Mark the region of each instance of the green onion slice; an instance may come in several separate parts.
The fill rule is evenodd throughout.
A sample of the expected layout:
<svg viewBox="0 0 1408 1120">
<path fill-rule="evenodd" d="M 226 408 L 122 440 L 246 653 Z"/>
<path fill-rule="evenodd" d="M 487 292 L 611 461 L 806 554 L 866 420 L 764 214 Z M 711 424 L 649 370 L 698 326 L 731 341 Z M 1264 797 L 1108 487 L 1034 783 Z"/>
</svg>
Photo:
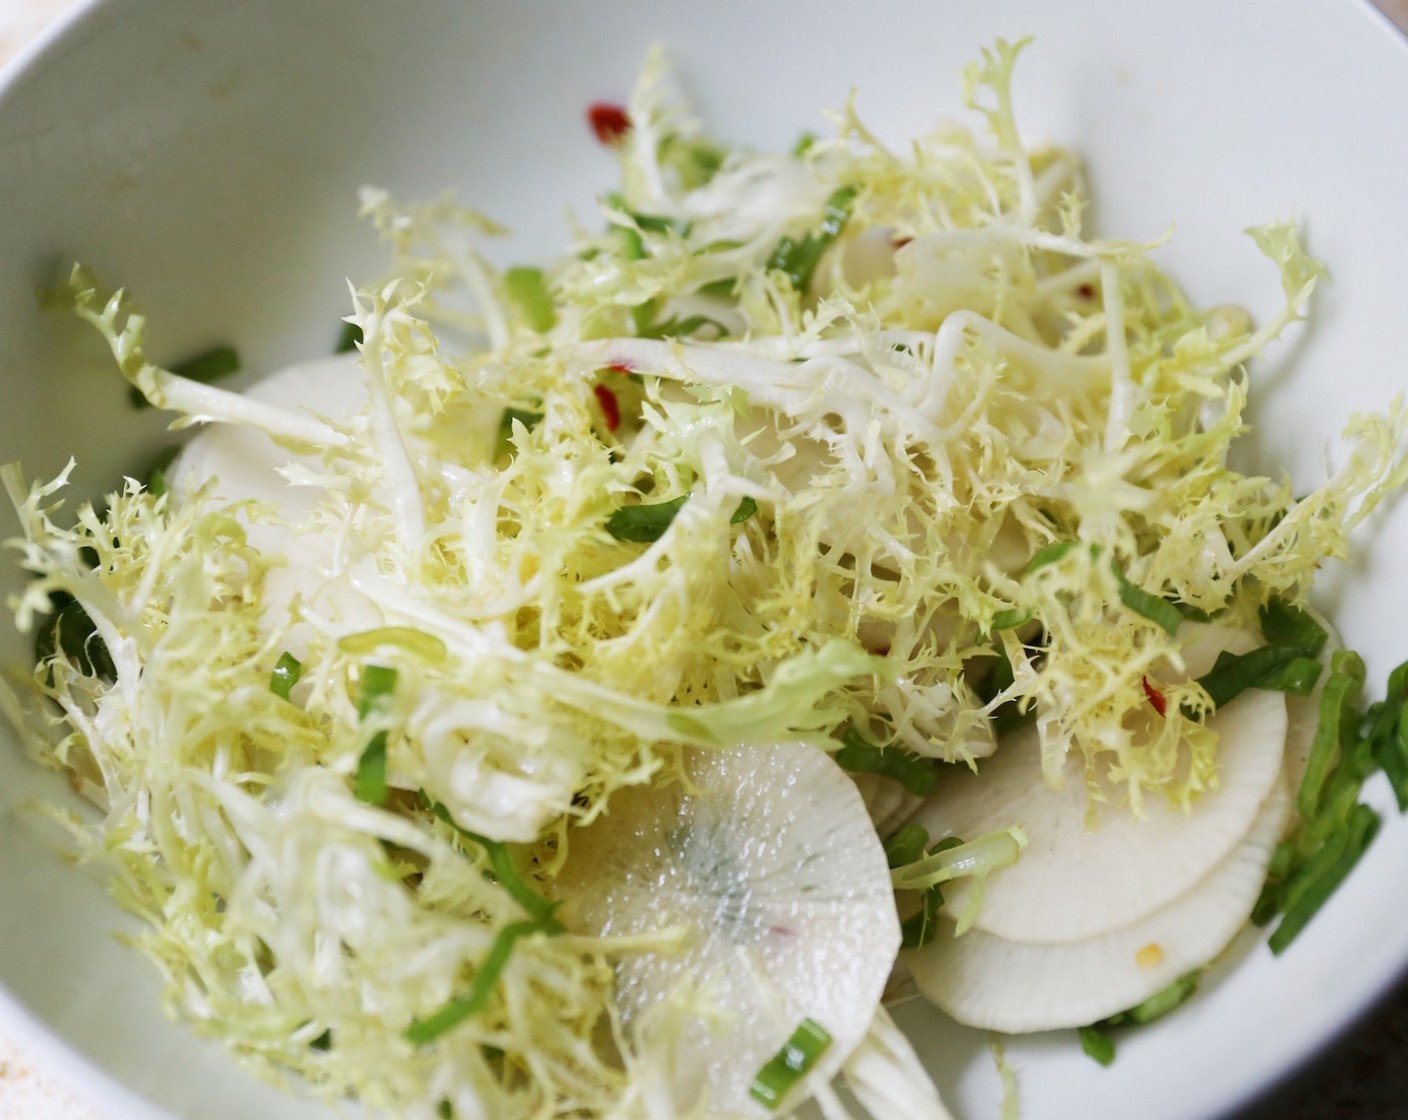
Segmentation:
<svg viewBox="0 0 1408 1120">
<path fill-rule="evenodd" d="M 342 325 L 335 344 L 335 353 L 349 353 L 355 351 L 364 340 L 363 331 L 360 325 L 354 322 L 343 321 Z"/>
<path fill-rule="evenodd" d="M 1326 630 L 1306 612 L 1278 598 L 1274 598 L 1259 610 L 1259 619 L 1262 632 L 1269 643 L 1293 643 L 1302 650 L 1303 656 L 1310 658 L 1318 657 L 1328 637 Z"/>
<path fill-rule="evenodd" d="M 361 754 L 356 772 L 354 791 L 357 798 L 369 804 L 384 805 L 389 795 L 387 753 L 387 732 L 383 730 L 374 733 Z M 375 714 L 383 714 L 389 710 L 398 676 L 397 670 L 391 667 L 376 665 L 364 666 L 358 705 L 358 719 L 365 720 Z"/>
<path fill-rule="evenodd" d="M 659 540 L 688 499 L 688 494 L 661 503 L 641 504 L 620 507 L 611 514 L 606 523 L 606 531 L 618 541 L 647 543 Z"/>
<path fill-rule="evenodd" d="M 767 262 L 767 269 L 783 271 L 789 278 L 795 291 L 801 293 L 807 290 L 816 267 L 826 249 L 837 237 L 848 219 L 857 191 L 856 187 L 847 186 L 838 189 L 829 197 L 823 209 L 822 220 L 816 232 L 805 236 L 800 241 L 784 236 L 773 250 Z"/>
<path fill-rule="evenodd" d="M 507 270 L 503 278 L 506 295 L 527 326 L 538 333 L 543 333 L 551 329 L 556 323 L 555 312 L 542 269 L 519 266 Z"/>
<path fill-rule="evenodd" d="M 303 667 L 301 661 L 288 652 L 283 652 L 271 672 L 270 690 L 282 699 L 288 700 L 292 689 L 299 681 Z"/>
<path fill-rule="evenodd" d="M 414 1021 L 404 1032 L 404 1037 L 415 1046 L 426 1045 L 484 1009 L 517 941 L 521 938 L 539 930 L 538 923 L 531 921 L 508 924 L 499 930 L 483 962 L 465 994 L 450 1001 L 427 1019 Z"/>
<path fill-rule="evenodd" d="M 533 888 L 520 872 L 507 845 L 464 828 L 457 823 L 445 804 L 431 799 L 424 789 L 418 794 L 422 803 L 432 814 L 455 830 L 460 836 L 483 848 L 489 856 L 495 878 L 544 932 L 559 933 L 564 928 L 555 916 L 559 903 L 548 900 Z"/>
<path fill-rule="evenodd" d="M 1115 1040 L 1108 1032 L 1110 1028 L 1122 1025 L 1141 1025 L 1167 1014 L 1186 1001 L 1195 991 L 1201 977 L 1201 969 L 1195 969 L 1185 974 L 1131 1008 L 1079 1029 L 1079 1035 L 1084 1053 L 1106 1067 L 1113 1062 L 1115 1055 Z"/>
<path fill-rule="evenodd" d="M 1336 757 L 1343 755 L 1354 740 L 1359 718 L 1352 705 L 1362 691 L 1365 675 L 1364 661 L 1351 651 L 1340 650 L 1332 657 L 1331 672 L 1320 698 L 1318 725 L 1300 787 L 1297 792 L 1297 810 L 1308 821 L 1316 815 L 1330 768 Z"/>
<path fill-rule="evenodd" d="M 387 753 L 387 733 L 383 731 L 375 733 L 365 747 L 359 759 L 355 780 L 354 792 L 357 799 L 372 805 L 385 805 L 389 795 Z"/>
<path fill-rule="evenodd" d="M 1285 884 L 1282 920 L 1267 940 L 1272 953 L 1279 954 L 1294 940 L 1313 916 L 1347 876 L 1376 834 L 1380 821 L 1378 814 L 1366 805 L 1356 803 L 1352 808 L 1345 828 L 1335 833 Z"/>
<path fill-rule="evenodd" d="M 1109 1066 L 1115 1059 L 1115 1044 L 1113 1038 L 1103 1028 L 1093 1025 L 1078 1028 L 1079 1039 L 1085 1054 L 1104 1066 Z"/>
<path fill-rule="evenodd" d="M 911 822 L 898 830 L 884 845 L 888 866 L 892 869 L 915 862 L 922 858 L 928 845 L 928 832 L 922 825 Z"/>
<path fill-rule="evenodd" d="M 1078 545 L 1079 541 L 1071 539 L 1052 542 L 1042 547 L 1032 556 L 1023 572 L 1024 575 L 1029 575 L 1042 568 L 1060 561 Z"/>
<path fill-rule="evenodd" d="M 829 1031 L 808 1017 L 800 1023 L 784 1046 L 759 1070 L 750 1089 L 750 1095 L 765 1107 L 773 1111 L 780 1105 L 786 1095 L 814 1066 L 832 1042 Z"/>
<path fill-rule="evenodd" d="M 937 784 L 938 775 L 932 761 L 899 748 L 884 749 L 867 741 L 853 728 L 848 728 L 843 734 L 841 748 L 834 753 L 835 760 L 844 769 L 853 773 L 869 773 L 878 774 L 901 784 L 907 791 L 921 797 L 928 796 Z"/>
<path fill-rule="evenodd" d="M 1119 570 L 1114 570 L 1119 585 L 1121 602 L 1129 609 L 1159 626 L 1171 635 L 1175 635 L 1183 619 L 1183 614 L 1174 604 L 1148 592 L 1132 582 Z"/>
<path fill-rule="evenodd" d="M 1319 663 L 1305 656 L 1304 647 L 1296 642 L 1279 642 L 1256 648 L 1244 654 L 1234 654 L 1225 650 L 1220 653 L 1212 669 L 1196 681 L 1219 709 L 1249 688 L 1273 688 L 1304 696 L 1312 690 L 1320 672 Z"/>
<path fill-rule="evenodd" d="M 60 655 L 74 664 L 86 675 L 110 681 L 116 681 L 117 671 L 107 646 L 99 635 L 96 626 L 80 602 L 66 593 L 54 592 L 49 597 L 55 611 L 37 627 L 34 646 L 35 662 L 42 663 Z"/>
</svg>

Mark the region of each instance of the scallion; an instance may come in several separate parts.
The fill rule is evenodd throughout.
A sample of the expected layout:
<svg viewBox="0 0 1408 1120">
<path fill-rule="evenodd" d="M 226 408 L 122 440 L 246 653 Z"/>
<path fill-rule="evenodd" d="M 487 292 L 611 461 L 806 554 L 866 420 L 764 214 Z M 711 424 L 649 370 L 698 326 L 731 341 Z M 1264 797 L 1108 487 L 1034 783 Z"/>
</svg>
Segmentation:
<svg viewBox="0 0 1408 1120">
<path fill-rule="evenodd" d="M 1024 575 L 1029 575 L 1043 568 L 1060 561 L 1078 545 L 1078 540 L 1071 539 L 1051 542 L 1041 548 L 1032 556 L 1023 572 Z"/>
<path fill-rule="evenodd" d="M 499 930 L 484 960 L 465 994 L 452 1000 L 428 1018 L 414 1020 L 404 1033 L 404 1037 L 413 1044 L 419 1046 L 431 1042 L 481 1011 L 486 1006 L 500 975 L 507 964 L 517 940 L 539 930 L 538 923 L 531 921 L 508 924 Z"/>
<path fill-rule="evenodd" d="M 785 1097 L 815 1065 L 832 1041 L 829 1031 L 808 1017 L 800 1023 L 783 1047 L 759 1070 L 750 1089 L 750 1095 L 769 1110 L 777 1109 Z"/>
<path fill-rule="evenodd" d="M 824 207 L 822 220 L 817 230 L 799 240 L 784 236 L 774 248 L 767 262 L 767 269 L 785 272 L 791 282 L 794 290 L 800 293 L 808 289 L 813 274 L 824 252 L 839 234 L 848 218 L 857 192 L 856 187 L 841 187 L 829 197 Z"/>
<path fill-rule="evenodd" d="M 36 663 L 43 663 L 57 656 L 63 656 L 88 676 L 110 681 L 117 680 L 117 670 L 107 647 L 97 632 L 96 626 L 81 603 L 68 594 L 55 592 L 49 596 L 55 612 L 36 628 L 34 650 Z"/>
<path fill-rule="evenodd" d="M 629 505 L 620 507 L 611 514 L 606 523 L 606 531 L 618 541 L 644 543 L 654 542 L 660 539 L 688 499 L 687 494 L 659 503 Z"/>
<path fill-rule="evenodd" d="M 500 457 L 511 454 L 514 449 L 513 439 L 515 424 L 520 424 L 529 432 L 544 419 L 544 413 L 508 406 L 501 414 L 496 436 L 495 456 Z"/>
<path fill-rule="evenodd" d="M 363 341 L 363 331 L 360 325 L 354 322 L 343 321 L 342 325 L 335 344 L 335 354 L 348 353 L 356 351 Z"/>
<path fill-rule="evenodd" d="M 1078 1028 L 1078 1033 L 1082 1048 L 1085 1054 L 1104 1066 L 1109 1066 L 1114 1060 L 1116 1051 L 1114 1040 L 1106 1030 L 1098 1026 L 1089 1025 Z"/>
<path fill-rule="evenodd" d="M 374 733 L 365 746 L 359 760 L 355 778 L 354 793 L 359 800 L 375 805 L 384 805 L 389 795 L 387 749 L 387 731 L 379 730 Z M 398 676 L 397 670 L 388 666 L 371 665 L 364 667 L 358 705 L 358 719 L 364 721 L 375 714 L 382 714 L 389 710 Z"/>
<path fill-rule="evenodd" d="M 302 662 L 289 652 L 283 652 L 272 670 L 269 687 L 271 691 L 282 699 L 289 700 L 292 689 L 301 677 Z"/>
<path fill-rule="evenodd" d="M 841 767 L 849 772 L 877 774 L 897 782 L 912 794 L 923 797 L 933 792 L 938 776 L 932 761 L 899 748 L 884 749 L 867 741 L 853 728 L 847 728 L 842 737 L 842 747 L 835 752 L 834 758 Z"/>
<path fill-rule="evenodd" d="M 1119 570 L 1115 569 L 1121 602 L 1129 609 L 1157 625 L 1171 635 L 1175 635 L 1183 620 L 1182 612 L 1172 603 L 1148 592 L 1132 582 Z"/>
<path fill-rule="evenodd" d="M 521 874 L 507 845 L 464 828 L 457 823 L 445 805 L 432 799 L 422 790 L 419 795 L 422 803 L 439 819 L 454 829 L 457 834 L 483 848 L 489 856 L 495 878 L 505 890 L 545 932 L 554 933 L 560 932 L 564 929 L 554 915 L 559 904 L 548 900 L 533 888 Z"/>
<path fill-rule="evenodd" d="M 745 496 L 741 501 L 730 518 L 730 524 L 739 524 L 751 518 L 757 513 L 758 505 L 755 499 Z"/>
<path fill-rule="evenodd" d="M 912 822 L 905 825 L 884 843 L 884 849 L 888 864 L 891 869 L 915 862 L 922 858 L 928 845 L 928 832 L 922 825 Z"/>
<path fill-rule="evenodd" d="M 525 325 L 535 332 L 545 333 L 556 324 L 556 315 L 542 269 L 518 265 L 507 270 L 503 278 L 505 293 Z"/>
<path fill-rule="evenodd" d="M 1115 1042 L 1110 1030 L 1121 1025 L 1143 1025 L 1166 1014 L 1182 1004 L 1195 992 L 1201 977 L 1201 969 L 1196 969 L 1185 974 L 1132 1007 L 1089 1025 L 1079 1028 L 1078 1032 L 1083 1051 L 1090 1057 L 1102 1065 L 1109 1066 L 1115 1058 Z"/>
</svg>

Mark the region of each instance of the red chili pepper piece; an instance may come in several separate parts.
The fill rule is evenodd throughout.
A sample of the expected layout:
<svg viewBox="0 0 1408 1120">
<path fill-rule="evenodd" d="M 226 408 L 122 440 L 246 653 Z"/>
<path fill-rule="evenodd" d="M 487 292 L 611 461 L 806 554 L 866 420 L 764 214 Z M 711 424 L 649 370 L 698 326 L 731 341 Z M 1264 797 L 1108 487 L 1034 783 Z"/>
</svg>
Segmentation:
<svg viewBox="0 0 1408 1120">
<path fill-rule="evenodd" d="M 1167 709 L 1167 700 L 1163 693 L 1153 686 L 1146 676 L 1141 678 L 1142 683 L 1145 694 L 1151 705 L 1160 717 L 1165 717 Z"/>
<path fill-rule="evenodd" d="M 634 372 L 633 368 L 630 364 L 622 362 L 617 362 L 604 367 L 606 370 L 624 375 L 628 375 Z"/>
<path fill-rule="evenodd" d="M 605 385 L 599 383 L 593 386 L 593 391 L 604 415 L 605 424 L 608 431 L 616 431 L 620 425 L 620 413 L 619 404 L 615 393 Z"/>
<path fill-rule="evenodd" d="M 598 102 L 590 105 L 587 110 L 587 119 L 599 143 L 610 146 L 620 141 L 633 125 L 626 109 L 617 103 Z"/>
<path fill-rule="evenodd" d="M 1093 300 L 1095 296 L 1096 291 L 1093 285 L 1088 283 L 1082 283 L 1076 289 L 1076 293 L 1080 299 L 1087 301 Z"/>
</svg>

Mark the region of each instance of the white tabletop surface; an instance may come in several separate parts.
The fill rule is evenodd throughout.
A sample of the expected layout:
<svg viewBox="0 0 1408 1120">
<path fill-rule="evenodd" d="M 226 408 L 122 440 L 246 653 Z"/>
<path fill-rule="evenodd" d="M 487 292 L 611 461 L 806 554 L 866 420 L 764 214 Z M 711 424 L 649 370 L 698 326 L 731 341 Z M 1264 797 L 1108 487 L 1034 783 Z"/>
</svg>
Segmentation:
<svg viewBox="0 0 1408 1120">
<path fill-rule="evenodd" d="M 25 1055 L 24 1040 L 0 1037 L 0 1120 L 102 1120 L 101 1114 L 77 1099 L 61 1083 L 37 1070 Z M 73 4 L 77 0 L 0 0 L 0 66 Z M 1408 31 L 1408 0 L 1377 0 L 1379 6 Z"/>
</svg>

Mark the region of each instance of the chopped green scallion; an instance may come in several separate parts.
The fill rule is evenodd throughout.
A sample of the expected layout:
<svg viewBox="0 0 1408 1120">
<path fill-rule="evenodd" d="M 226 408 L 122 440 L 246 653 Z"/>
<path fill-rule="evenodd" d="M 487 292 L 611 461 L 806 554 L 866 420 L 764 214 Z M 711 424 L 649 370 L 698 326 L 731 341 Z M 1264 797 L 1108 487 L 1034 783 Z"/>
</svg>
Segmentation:
<svg viewBox="0 0 1408 1120">
<path fill-rule="evenodd" d="M 619 542 L 651 543 L 660 539 L 688 499 L 688 494 L 659 503 L 622 506 L 612 513 L 606 523 L 606 531 Z"/>
<path fill-rule="evenodd" d="M 303 666 L 301 661 L 287 651 L 280 656 L 271 673 L 269 689 L 282 699 L 288 700 L 292 689 L 300 679 Z"/>
<path fill-rule="evenodd" d="M 484 849 L 489 856 L 494 876 L 507 892 L 546 933 L 562 933 L 563 927 L 554 915 L 560 903 L 548 900 L 532 887 L 520 872 L 507 845 L 468 830 L 459 825 L 445 805 L 432 799 L 422 790 L 419 795 L 421 802 L 439 819 L 450 826 L 460 835 Z"/>
<path fill-rule="evenodd" d="M 556 315 L 542 270 L 534 267 L 518 266 L 506 270 L 503 280 L 506 295 L 526 326 L 539 333 L 545 333 L 556 324 Z"/>
<path fill-rule="evenodd" d="M 1273 598 L 1259 610 L 1259 622 L 1264 637 L 1271 643 L 1285 643 L 1298 645 L 1305 657 L 1312 658 L 1318 657 L 1328 637 L 1326 630 L 1306 612 L 1278 598 Z"/>
<path fill-rule="evenodd" d="M 36 663 L 42 663 L 61 655 L 77 666 L 86 675 L 110 681 L 116 680 L 117 672 L 108 648 L 97 632 L 97 628 L 81 603 L 66 593 L 54 592 L 49 597 L 54 610 L 36 629 L 34 651 Z"/>
<path fill-rule="evenodd" d="M 1182 1004 L 1195 992 L 1201 977 L 1201 969 L 1195 969 L 1185 974 L 1131 1008 L 1079 1029 L 1082 1048 L 1087 1055 L 1102 1065 L 1109 1066 L 1115 1058 L 1115 1043 L 1109 1029 L 1122 1025 L 1143 1025 L 1166 1014 Z"/>
<path fill-rule="evenodd" d="M 891 869 L 915 862 L 922 858 L 928 845 L 928 832 L 922 825 L 910 822 L 898 830 L 884 845 L 888 865 Z"/>
<path fill-rule="evenodd" d="M 774 1110 L 779 1107 L 785 1097 L 815 1065 L 832 1041 L 829 1031 L 808 1017 L 802 1021 L 782 1048 L 759 1070 L 750 1089 L 750 1095 L 765 1107 Z"/>
<path fill-rule="evenodd" d="M 395 668 L 378 665 L 368 665 L 363 668 L 358 707 L 358 718 L 364 720 L 374 712 L 383 712 L 387 710 L 398 680 L 398 673 Z"/>
<path fill-rule="evenodd" d="M 1297 808 L 1302 817 L 1309 820 L 1316 816 L 1328 773 L 1335 758 L 1345 753 L 1347 744 L 1354 741 L 1359 717 L 1352 706 L 1364 687 L 1365 667 L 1363 661 L 1351 651 L 1336 651 L 1332 661 L 1330 675 L 1322 692 L 1319 707 L 1319 722 L 1296 799 Z"/>
<path fill-rule="evenodd" d="M 1129 609 L 1157 625 L 1171 635 L 1175 635 L 1183 620 L 1182 612 L 1174 604 L 1146 591 L 1130 581 L 1123 573 L 1116 569 L 1115 574 L 1119 584 L 1121 602 Z"/>
<path fill-rule="evenodd" d="M 1366 805 L 1356 803 L 1351 810 L 1346 827 L 1333 835 L 1285 884 L 1282 919 L 1267 940 L 1272 953 L 1279 954 L 1289 945 L 1350 872 L 1376 834 L 1380 823 L 1378 814 Z"/>
<path fill-rule="evenodd" d="M 514 446 L 513 439 L 515 424 L 521 424 L 525 430 L 530 431 L 545 418 L 542 412 L 511 407 L 507 407 L 501 415 L 496 435 L 495 458 L 513 454 Z"/>
<path fill-rule="evenodd" d="M 334 352 L 339 354 L 354 352 L 364 340 L 363 331 L 360 325 L 354 322 L 348 322 L 344 321 L 336 341 Z"/>
<path fill-rule="evenodd" d="M 387 752 L 387 731 L 381 730 L 373 734 L 359 758 L 354 787 L 355 797 L 369 804 L 384 805 L 389 795 Z M 383 714 L 389 710 L 398 676 L 397 670 L 391 667 L 376 665 L 364 666 L 358 705 L 358 719 L 365 720 L 375 714 Z"/>
<path fill-rule="evenodd" d="M 1281 690 L 1303 695 L 1312 690 L 1320 672 L 1318 662 L 1311 662 L 1316 668 L 1312 671 L 1302 645 L 1293 642 L 1269 644 L 1239 655 L 1225 650 L 1220 653 L 1212 669 L 1197 680 L 1216 707 L 1220 708 L 1249 688 L 1271 688 L 1279 685 Z"/>
<path fill-rule="evenodd" d="M 1024 575 L 1029 575 L 1038 570 L 1052 564 L 1059 562 L 1077 546 L 1079 541 L 1071 539 L 1051 542 L 1040 549 L 1032 556 L 1023 572 Z"/>
<path fill-rule="evenodd" d="M 941 887 L 936 884 L 925 891 L 922 898 L 920 910 L 901 922 L 902 948 L 909 949 L 922 948 L 932 940 L 938 929 L 937 916 L 944 902 Z"/>
<path fill-rule="evenodd" d="M 1124 1013 L 1122 1021 L 1138 1024 L 1147 1023 L 1171 1011 L 1186 1001 L 1195 992 L 1201 977 L 1201 969 L 1196 969 L 1185 974 Z"/>
<path fill-rule="evenodd" d="M 730 518 L 730 524 L 740 524 L 751 518 L 757 513 L 758 505 L 755 499 L 745 496 L 741 501 Z"/>
<path fill-rule="evenodd" d="M 381 731 L 373 735 L 360 756 L 356 773 L 354 791 L 358 800 L 374 805 L 385 805 L 389 795 L 389 787 L 387 777 L 387 732 Z"/>
<path fill-rule="evenodd" d="M 1000 611 L 995 614 L 988 628 L 989 633 L 1016 628 L 1024 625 L 1032 619 L 1033 615 L 1029 609 L 1011 608 Z"/>
<path fill-rule="evenodd" d="M 427 1019 L 417 1019 L 404 1031 L 404 1037 L 414 1045 L 421 1046 L 433 1041 L 484 1009 L 518 939 L 538 931 L 538 923 L 531 921 L 510 924 L 500 928 L 485 958 L 465 995 L 453 999 Z"/>
<path fill-rule="evenodd" d="M 911 793 L 923 797 L 931 793 L 937 783 L 938 775 L 932 761 L 898 748 L 884 749 L 868 742 L 853 728 L 848 728 L 843 734 L 841 748 L 834 753 L 835 760 L 844 769 L 853 773 L 869 773 L 881 775 L 897 782 Z"/>
<path fill-rule="evenodd" d="M 823 218 L 816 232 L 807 235 L 800 240 L 784 236 L 773 249 L 766 266 L 771 271 L 781 271 L 787 275 L 795 291 L 802 293 L 809 287 L 812 276 L 824 252 L 839 234 L 849 216 L 857 191 L 855 187 L 842 187 L 834 192 L 828 199 L 823 210 Z"/>
<path fill-rule="evenodd" d="M 1099 1026 L 1092 1025 L 1079 1028 L 1078 1033 L 1082 1048 L 1085 1054 L 1104 1066 L 1109 1066 L 1115 1059 L 1115 1043 L 1110 1034 Z"/>
</svg>

